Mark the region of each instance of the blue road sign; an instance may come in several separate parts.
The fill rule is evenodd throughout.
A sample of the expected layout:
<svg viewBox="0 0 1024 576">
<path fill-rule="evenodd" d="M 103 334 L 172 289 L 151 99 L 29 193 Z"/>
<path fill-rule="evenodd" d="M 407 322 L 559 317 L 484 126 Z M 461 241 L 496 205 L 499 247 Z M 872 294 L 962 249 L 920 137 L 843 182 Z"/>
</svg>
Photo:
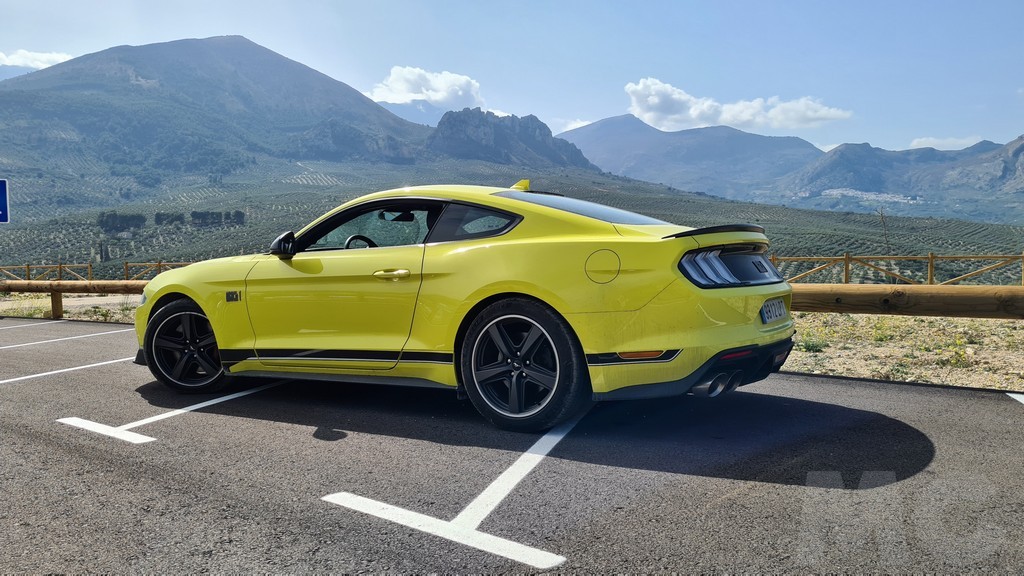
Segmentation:
<svg viewBox="0 0 1024 576">
<path fill-rule="evenodd" d="M 9 223 L 9 212 L 8 193 L 7 180 L 0 179 L 0 223 Z"/>
</svg>

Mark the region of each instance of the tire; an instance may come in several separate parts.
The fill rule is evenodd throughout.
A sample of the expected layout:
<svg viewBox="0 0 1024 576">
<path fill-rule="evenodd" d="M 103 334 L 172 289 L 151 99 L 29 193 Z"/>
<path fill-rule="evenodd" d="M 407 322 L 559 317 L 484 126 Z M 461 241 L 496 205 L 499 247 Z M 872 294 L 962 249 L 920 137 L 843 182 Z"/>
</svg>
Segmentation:
<svg viewBox="0 0 1024 576">
<path fill-rule="evenodd" d="M 212 326 L 202 309 L 191 300 L 183 299 L 169 303 L 155 312 L 148 323 L 143 347 L 147 366 L 158 381 L 176 390 L 191 393 L 206 393 L 218 391 L 226 385 L 227 379 L 220 360 L 220 356 Z"/>
<path fill-rule="evenodd" d="M 526 432 L 544 431 L 580 413 L 589 403 L 591 391 L 586 363 L 576 337 L 567 323 L 555 312 L 539 302 L 522 298 L 510 298 L 490 305 L 473 319 L 462 343 L 459 362 L 465 390 L 477 410 L 490 422 L 503 429 Z"/>
</svg>

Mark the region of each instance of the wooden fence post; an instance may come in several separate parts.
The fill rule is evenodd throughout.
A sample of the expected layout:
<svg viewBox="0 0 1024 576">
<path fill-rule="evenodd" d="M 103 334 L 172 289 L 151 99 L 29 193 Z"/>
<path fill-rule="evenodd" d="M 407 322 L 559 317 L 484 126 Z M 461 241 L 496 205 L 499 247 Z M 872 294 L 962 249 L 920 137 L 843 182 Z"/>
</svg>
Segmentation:
<svg viewBox="0 0 1024 576">
<path fill-rule="evenodd" d="M 844 256 L 845 265 L 844 266 L 844 284 L 851 284 L 851 256 L 849 252 L 846 252 Z"/>
<path fill-rule="evenodd" d="M 927 280 L 927 284 L 932 285 L 936 282 L 934 280 L 935 264 L 935 256 L 934 252 L 930 252 L 928 262 Z"/>
<path fill-rule="evenodd" d="M 63 306 L 62 293 L 58 291 L 53 291 L 50 293 L 51 299 L 51 318 L 57 320 L 63 318 Z"/>
</svg>

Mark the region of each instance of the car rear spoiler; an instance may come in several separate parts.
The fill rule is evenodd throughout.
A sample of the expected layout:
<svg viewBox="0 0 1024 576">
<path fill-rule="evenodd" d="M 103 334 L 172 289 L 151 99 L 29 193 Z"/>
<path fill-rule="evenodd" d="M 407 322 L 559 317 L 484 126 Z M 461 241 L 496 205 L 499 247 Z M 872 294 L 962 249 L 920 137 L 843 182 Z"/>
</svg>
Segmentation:
<svg viewBox="0 0 1024 576">
<path fill-rule="evenodd" d="M 765 230 L 762 226 L 748 224 L 733 224 L 729 225 L 724 225 L 700 228 L 673 234 L 663 237 L 663 239 L 678 238 L 708 234 L 728 232 L 751 232 L 764 234 Z"/>
</svg>

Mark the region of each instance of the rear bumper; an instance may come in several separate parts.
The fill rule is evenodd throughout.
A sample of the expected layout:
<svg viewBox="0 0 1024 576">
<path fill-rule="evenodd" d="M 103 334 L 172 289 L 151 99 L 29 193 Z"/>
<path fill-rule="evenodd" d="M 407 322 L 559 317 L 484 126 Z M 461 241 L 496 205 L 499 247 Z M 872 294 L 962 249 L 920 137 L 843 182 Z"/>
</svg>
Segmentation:
<svg viewBox="0 0 1024 576">
<path fill-rule="evenodd" d="M 748 346 L 725 350 L 717 354 L 686 377 L 672 381 L 623 387 L 607 392 L 593 393 L 594 400 L 615 400 L 646 399 L 675 396 L 685 394 L 696 385 L 717 374 L 742 372 L 741 386 L 765 379 L 772 373 L 779 371 L 793 347 L 792 337 L 781 341 L 761 346 Z"/>
</svg>

